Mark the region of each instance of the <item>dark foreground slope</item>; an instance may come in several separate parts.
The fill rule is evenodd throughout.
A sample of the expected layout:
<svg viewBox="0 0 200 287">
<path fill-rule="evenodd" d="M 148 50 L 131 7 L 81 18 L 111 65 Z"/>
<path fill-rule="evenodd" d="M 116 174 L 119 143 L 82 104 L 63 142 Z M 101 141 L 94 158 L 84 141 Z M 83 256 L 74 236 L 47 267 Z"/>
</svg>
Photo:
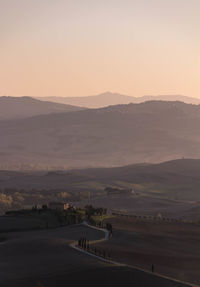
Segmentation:
<svg viewBox="0 0 200 287">
<path fill-rule="evenodd" d="M 46 231 L 19 233 L 15 234 L 13 233 L 7 234 L 8 240 L 0 245 L 0 250 L 1 254 L 0 261 L 0 287 L 14 287 L 12 286 L 28 287 L 44 286 L 44 287 L 71 286 L 117 286 L 126 285 L 146 287 L 152 286 L 153 287 L 185 287 L 189 285 L 179 283 L 126 267 L 117 267 L 111 264 L 103 263 L 103 262 L 76 251 L 68 246 L 70 241 L 77 239 L 81 236 L 85 236 L 90 239 L 97 239 L 102 237 L 101 232 L 96 231 L 83 227 L 69 227 Z"/>
<path fill-rule="evenodd" d="M 186 283 L 182 283 L 174 281 L 169 279 L 143 272 L 133 268 L 125 267 L 108 267 L 104 268 L 68 274 L 63 276 L 56 276 L 48 278 L 43 279 L 43 286 L 50 287 L 64 286 L 68 284 L 72 284 L 74 286 L 87 286 L 91 287 L 95 286 L 99 287 L 106 286 L 104 287 L 117 286 L 122 286 L 125 284 L 126 286 L 155 287 L 191 287 L 192 285 Z M 29 285 L 27 286 L 34 287 L 34 285 Z"/>
<path fill-rule="evenodd" d="M 152 221 L 122 217 L 117 217 L 115 218 L 107 220 L 112 223 L 114 230 L 112 239 L 106 242 L 97 245 L 96 248 L 102 248 L 111 253 L 114 259 L 120 262 L 136 266 L 150 271 L 152 264 L 154 264 L 155 272 L 184 281 L 191 282 L 200 286 L 200 276 L 199 272 L 200 260 L 200 251 L 199 247 L 200 233 L 200 226 L 191 224 L 181 223 Z"/>
<path fill-rule="evenodd" d="M 29 164 L 36 167 L 53 166 L 78 167 L 95 166 L 113 166 L 144 162 L 160 162 L 166 160 L 184 157 L 195 158 L 200 158 L 200 136 L 199 132 L 200 120 L 200 106 L 193 105 L 189 105 L 179 102 L 147 102 L 140 104 L 135 104 L 112 106 L 107 108 L 81 111 L 75 112 L 34 117 L 29 119 L 5 122 L 0 122 L 0 160 L 1 166 L 11 166 L 23 164 Z"/>
<path fill-rule="evenodd" d="M 78 240 L 80 236 L 95 240 L 103 237 L 105 235 L 101 232 L 95 231 L 86 227 L 76 227 L 65 227 L 52 230 L 2 234 L 0 235 L 8 239 L 0 245 L 1 254 L 0 263 L 1 268 L 0 273 L 0 286 L 37 286 L 37 282 L 42 278 L 64 275 L 67 280 L 67 274 L 77 272 L 91 270 L 104 267 L 107 265 L 75 251 L 68 244 L 74 240 Z"/>
</svg>

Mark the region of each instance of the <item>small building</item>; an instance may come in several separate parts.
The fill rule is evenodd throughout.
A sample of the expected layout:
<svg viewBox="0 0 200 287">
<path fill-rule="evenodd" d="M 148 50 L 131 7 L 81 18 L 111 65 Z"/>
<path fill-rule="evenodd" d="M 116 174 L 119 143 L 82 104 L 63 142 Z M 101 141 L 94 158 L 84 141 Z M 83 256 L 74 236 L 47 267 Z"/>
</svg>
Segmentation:
<svg viewBox="0 0 200 287">
<path fill-rule="evenodd" d="M 50 208 L 48 209 L 57 210 L 67 210 L 69 207 L 70 206 L 69 203 L 57 202 L 50 202 L 48 206 Z"/>
</svg>

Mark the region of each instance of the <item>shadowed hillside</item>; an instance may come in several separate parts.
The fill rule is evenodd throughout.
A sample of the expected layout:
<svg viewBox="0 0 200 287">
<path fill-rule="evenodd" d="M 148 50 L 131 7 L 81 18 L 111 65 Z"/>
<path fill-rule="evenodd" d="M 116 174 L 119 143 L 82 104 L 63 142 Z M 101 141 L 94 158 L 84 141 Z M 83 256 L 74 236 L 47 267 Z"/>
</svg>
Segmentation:
<svg viewBox="0 0 200 287">
<path fill-rule="evenodd" d="M 140 104 L 135 104 L 112 106 L 105 108 L 93 110 L 86 110 L 70 113 L 63 113 L 38 116 L 23 120 L 0 122 L 0 158 L 1 164 L 13 165 L 16 164 L 30 164 L 42 166 L 63 166 L 67 168 L 75 167 L 104 166 L 117 166 L 143 162 L 159 162 L 183 157 L 192 158 L 199 158 L 200 154 L 200 137 L 199 133 L 200 117 L 200 106 L 194 105 L 189 105 L 179 102 L 147 102 Z"/>
</svg>

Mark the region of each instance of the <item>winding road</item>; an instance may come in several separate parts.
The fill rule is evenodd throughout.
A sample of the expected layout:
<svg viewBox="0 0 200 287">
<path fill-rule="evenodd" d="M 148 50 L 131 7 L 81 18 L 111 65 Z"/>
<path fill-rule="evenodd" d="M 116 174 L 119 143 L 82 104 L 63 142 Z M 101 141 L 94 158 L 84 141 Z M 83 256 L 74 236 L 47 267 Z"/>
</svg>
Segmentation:
<svg viewBox="0 0 200 287">
<path fill-rule="evenodd" d="M 85 285 L 89 287 L 93 286 L 97 287 L 118 286 L 122 285 L 139 287 L 188 287 L 193 285 L 180 282 L 141 270 L 132 266 L 117 263 L 94 255 L 80 249 L 76 246 L 77 240 L 81 237 L 85 237 L 90 240 L 91 245 L 108 240 L 108 231 L 84 224 L 77 226 L 71 226 L 48 230 L 6 233 L 1 235 L 7 239 L 4 243 L 0 245 L 0 287 L 36 287 L 40 286 L 49 287 L 62 287 L 71 285 L 76 286 Z"/>
</svg>

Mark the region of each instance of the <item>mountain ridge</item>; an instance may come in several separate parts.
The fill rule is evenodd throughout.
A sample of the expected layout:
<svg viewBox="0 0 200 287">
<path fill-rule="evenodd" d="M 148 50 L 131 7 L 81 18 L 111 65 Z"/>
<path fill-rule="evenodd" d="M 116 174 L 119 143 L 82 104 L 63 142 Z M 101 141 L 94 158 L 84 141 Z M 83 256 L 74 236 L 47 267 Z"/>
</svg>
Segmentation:
<svg viewBox="0 0 200 287">
<path fill-rule="evenodd" d="M 189 97 L 181 95 L 163 95 L 153 96 L 149 95 L 140 97 L 134 97 L 120 94 L 118 93 L 106 92 L 101 94 L 92 96 L 80 97 L 43 97 L 37 98 L 44 101 L 48 100 L 49 101 L 68 104 L 72 104 L 78 106 L 83 106 L 89 108 L 98 108 L 105 107 L 111 105 L 123 104 L 136 103 L 141 103 L 147 101 L 161 101 L 159 100 L 166 101 L 181 101 L 190 104 L 200 104 L 200 99 L 196 98 Z"/>
</svg>

